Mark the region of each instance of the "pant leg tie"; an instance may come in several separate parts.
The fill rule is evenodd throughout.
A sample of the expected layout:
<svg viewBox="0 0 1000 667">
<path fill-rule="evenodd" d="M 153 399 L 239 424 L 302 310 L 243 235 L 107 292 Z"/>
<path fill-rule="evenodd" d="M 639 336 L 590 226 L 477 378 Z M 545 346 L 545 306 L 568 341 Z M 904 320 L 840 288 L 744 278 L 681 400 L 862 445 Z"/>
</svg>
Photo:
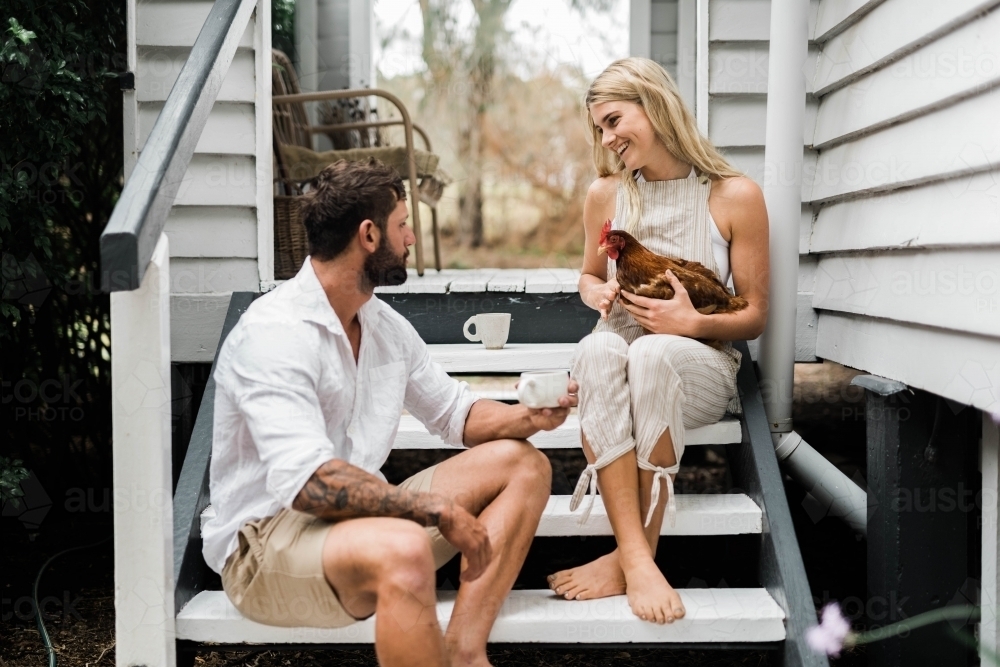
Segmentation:
<svg viewBox="0 0 1000 667">
<path fill-rule="evenodd" d="M 667 518 L 671 527 L 675 526 L 676 520 L 676 506 L 673 479 L 670 475 L 678 473 L 680 465 L 676 463 L 669 467 L 659 467 L 639 458 L 638 465 L 642 469 L 654 472 L 651 494 L 651 500 L 644 526 L 649 526 L 660 497 L 660 480 L 666 481 L 668 495 L 666 509 Z"/>
<path fill-rule="evenodd" d="M 604 467 L 634 448 L 634 441 L 630 440 L 604 453 L 593 463 L 586 466 L 581 475 L 570 501 L 570 511 L 576 511 L 589 489 L 590 499 L 579 521 L 581 525 L 587 522 L 591 513 L 597 494 L 597 470 Z"/>
</svg>

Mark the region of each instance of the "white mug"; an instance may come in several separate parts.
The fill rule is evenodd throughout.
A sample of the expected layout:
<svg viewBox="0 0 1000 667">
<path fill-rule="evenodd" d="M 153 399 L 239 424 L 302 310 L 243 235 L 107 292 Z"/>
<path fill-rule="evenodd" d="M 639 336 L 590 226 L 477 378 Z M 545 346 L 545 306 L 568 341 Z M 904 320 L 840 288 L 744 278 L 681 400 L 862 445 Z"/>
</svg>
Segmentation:
<svg viewBox="0 0 1000 667">
<path fill-rule="evenodd" d="M 471 317 L 466 321 L 463 330 L 465 337 L 470 341 L 483 343 L 487 349 L 502 349 L 506 343 L 509 335 L 511 313 L 491 313 L 489 314 L 478 314 Z M 474 325 L 476 329 L 474 335 L 469 328 Z"/>
<path fill-rule="evenodd" d="M 569 374 L 567 371 L 536 371 L 521 373 L 517 389 L 518 398 L 521 404 L 533 409 L 559 407 L 558 399 L 568 393 Z"/>
</svg>

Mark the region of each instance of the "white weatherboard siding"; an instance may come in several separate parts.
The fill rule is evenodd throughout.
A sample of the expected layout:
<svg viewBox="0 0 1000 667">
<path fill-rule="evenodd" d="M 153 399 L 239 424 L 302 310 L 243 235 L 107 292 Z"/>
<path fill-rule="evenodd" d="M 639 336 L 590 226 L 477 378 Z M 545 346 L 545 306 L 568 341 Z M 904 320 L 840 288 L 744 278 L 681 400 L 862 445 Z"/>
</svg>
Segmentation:
<svg viewBox="0 0 1000 667">
<path fill-rule="evenodd" d="M 764 145 L 766 120 L 770 17 L 770 0 L 698 0 L 704 14 L 702 20 L 686 26 L 682 21 L 677 29 L 698 31 L 692 41 L 705 45 L 699 52 L 702 60 L 695 69 L 699 78 L 695 88 L 701 91 L 704 109 L 698 111 L 700 127 L 735 167 L 760 184 L 769 177 L 764 168 Z M 815 361 L 816 314 L 811 305 L 813 298 L 812 279 L 816 262 L 807 256 L 813 215 L 812 207 L 803 205 L 799 246 L 802 257 L 796 333 L 796 361 Z M 817 155 L 810 149 L 813 127 L 818 106 L 814 98 L 807 94 L 805 129 L 803 139 L 805 169 L 814 169 Z M 803 77 L 811 73 L 819 56 L 819 49 L 811 44 Z M 809 20 L 811 33 L 821 4 L 814 0 L 810 3 Z M 756 355 L 756 341 L 750 341 L 751 355 Z M 803 203 L 808 201 L 808 188 L 803 187 Z M 683 43 L 686 35 L 678 34 L 678 40 Z"/>
<path fill-rule="evenodd" d="M 818 150 L 808 196 L 817 212 L 808 248 L 819 256 L 813 304 L 819 311 L 817 346 L 820 356 L 987 410 L 1000 410 L 1000 171 L 1000 95 L 996 85 L 1000 75 L 1000 3 L 965 0 L 948 3 L 911 0 L 887 0 L 872 7 L 850 2 L 821 3 L 819 17 L 841 16 L 844 26 L 828 20 L 813 85 L 819 96 L 813 143 Z"/>
<path fill-rule="evenodd" d="M 260 1 L 243 35 L 197 147 L 164 230 L 171 243 L 171 349 L 174 362 L 210 362 L 213 358 L 230 293 L 235 290 L 257 291 L 261 281 L 273 279 L 271 208 L 270 53 L 270 2 Z M 128 1 L 134 24 L 130 23 L 129 41 L 136 80 L 136 93 L 126 95 L 125 109 L 127 172 L 141 150 L 212 6 L 211 0 L 161 0 L 149 2 Z"/>
</svg>

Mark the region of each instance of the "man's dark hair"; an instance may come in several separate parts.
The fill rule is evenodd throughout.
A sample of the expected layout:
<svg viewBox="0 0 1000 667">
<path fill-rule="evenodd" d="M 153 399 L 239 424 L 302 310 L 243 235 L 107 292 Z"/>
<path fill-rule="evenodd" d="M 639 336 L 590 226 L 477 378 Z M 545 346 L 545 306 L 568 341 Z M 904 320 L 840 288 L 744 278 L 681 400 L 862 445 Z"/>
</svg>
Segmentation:
<svg viewBox="0 0 1000 667">
<path fill-rule="evenodd" d="M 395 169 L 374 158 L 369 158 L 365 161 L 355 162 L 339 161 L 324 168 L 314 181 L 314 190 L 303 199 L 300 210 L 302 222 L 307 232 L 311 256 L 322 261 L 330 260 L 343 252 L 357 232 L 362 220 L 371 219 L 385 235 L 389 215 L 395 210 L 398 201 L 406 199 L 403 181 Z"/>
</svg>

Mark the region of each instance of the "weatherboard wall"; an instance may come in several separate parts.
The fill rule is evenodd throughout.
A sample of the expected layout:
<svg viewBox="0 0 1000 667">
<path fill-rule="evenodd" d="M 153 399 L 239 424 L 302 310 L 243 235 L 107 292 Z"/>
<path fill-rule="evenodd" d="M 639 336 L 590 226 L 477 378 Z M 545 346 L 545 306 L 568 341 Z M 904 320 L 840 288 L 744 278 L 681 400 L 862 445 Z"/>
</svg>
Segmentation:
<svg viewBox="0 0 1000 667">
<path fill-rule="evenodd" d="M 171 272 L 171 345 L 173 361 L 211 362 L 232 291 L 258 291 L 261 281 L 273 279 L 270 99 L 270 2 L 260 0 L 241 40 L 164 229 L 170 241 Z M 124 102 L 125 173 L 130 174 L 213 3 L 209 0 L 128 0 L 128 43 L 130 68 L 135 74 L 135 90 L 126 92 Z"/>
</svg>

